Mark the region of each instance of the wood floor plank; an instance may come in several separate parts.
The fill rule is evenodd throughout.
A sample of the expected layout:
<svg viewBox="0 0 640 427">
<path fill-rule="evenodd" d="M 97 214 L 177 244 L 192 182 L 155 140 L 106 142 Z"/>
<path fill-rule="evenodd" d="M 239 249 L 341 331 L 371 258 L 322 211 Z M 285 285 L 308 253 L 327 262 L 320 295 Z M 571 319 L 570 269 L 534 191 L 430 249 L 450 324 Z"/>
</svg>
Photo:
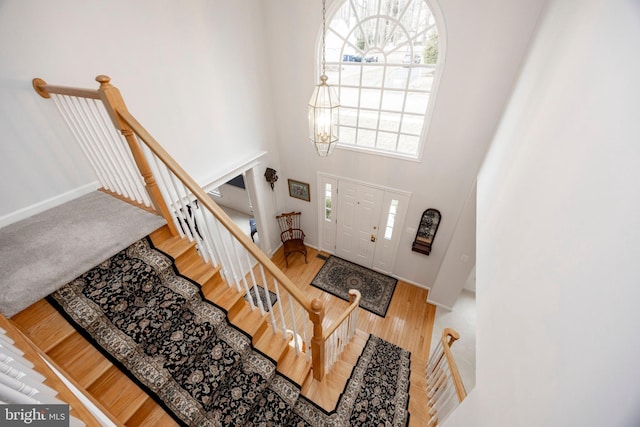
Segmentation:
<svg viewBox="0 0 640 427">
<path fill-rule="evenodd" d="M 410 402 L 415 412 L 411 412 L 410 425 L 426 425 L 426 395 L 423 391 L 424 383 L 417 380 L 423 371 L 428 358 L 436 307 L 427 303 L 428 290 L 399 280 L 385 317 L 378 316 L 363 309 L 359 309 L 358 329 L 366 336 L 370 333 L 410 351 L 412 355 L 412 375 L 416 381 L 410 382 L 410 396 L 416 395 Z M 308 265 L 303 260 L 290 258 L 289 267 L 285 267 L 284 258 L 281 248 L 272 258 L 275 264 L 302 290 L 311 298 L 320 298 L 325 304 L 325 319 L 324 324 L 328 325 L 344 311 L 348 303 L 339 298 L 324 292 L 311 285 L 313 279 L 324 264 L 324 260 L 316 255 L 329 256 L 308 246 Z M 330 372 L 325 382 L 307 381 L 302 391 L 304 395 L 310 398 L 327 410 L 334 409 L 346 382 Z M 364 346 L 364 342 L 358 350 L 348 351 L 343 357 L 351 362 L 359 356 Z"/>
</svg>

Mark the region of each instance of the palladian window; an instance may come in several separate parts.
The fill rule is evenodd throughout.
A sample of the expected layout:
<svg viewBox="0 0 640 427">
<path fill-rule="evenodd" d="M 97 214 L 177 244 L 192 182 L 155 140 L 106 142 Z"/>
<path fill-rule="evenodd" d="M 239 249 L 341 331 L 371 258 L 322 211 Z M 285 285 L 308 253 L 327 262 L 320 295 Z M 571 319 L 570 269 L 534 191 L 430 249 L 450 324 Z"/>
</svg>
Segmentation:
<svg viewBox="0 0 640 427">
<path fill-rule="evenodd" d="M 438 66 L 441 55 L 438 30 L 434 16 L 425 0 L 347 0 L 328 18 L 326 40 L 326 63 L 328 83 L 336 88 L 341 103 L 339 133 L 339 146 L 370 151 L 402 157 L 418 158 L 421 150 L 422 135 L 426 128 L 430 104 L 436 83 Z"/>
</svg>

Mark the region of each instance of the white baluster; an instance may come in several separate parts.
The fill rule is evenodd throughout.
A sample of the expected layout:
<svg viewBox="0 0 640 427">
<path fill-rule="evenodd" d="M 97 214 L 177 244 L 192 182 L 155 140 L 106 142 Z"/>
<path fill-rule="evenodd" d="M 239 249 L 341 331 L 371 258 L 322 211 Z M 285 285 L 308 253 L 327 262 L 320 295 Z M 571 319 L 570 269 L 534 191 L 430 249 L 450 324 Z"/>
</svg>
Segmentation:
<svg viewBox="0 0 640 427">
<path fill-rule="evenodd" d="M 253 268 L 253 264 L 249 252 L 243 247 L 242 249 L 245 255 L 245 258 L 248 265 L 249 274 L 250 276 L 252 285 L 251 288 L 253 288 L 257 302 L 257 307 L 259 308 L 261 315 L 265 315 L 265 306 L 260 295 L 259 289 L 259 285 L 257 283 L 254 273 Z M 268 292 L 266 296 L 268 299 Z"/>
<path fill-rule="evenodd" d="M 177 208 L 176 214 L 184 225 L 185 229 L 184 231 L 190 241 L 196 241 L 198 244 L 194 225 L 189 216 L 187 205 L 188 202 L 186 194 L 179 192 L 183 187 L 182 183 L 178 180 L 175 177 L 165 166 L 165 171 L 168 176 L 168 180 L 171 184 L 171 188 L 173 196 L 174 203 Z"/>
<path fill-rule="evenodd" d="M 221 225 L 219 221 L 215 220 L 215 226 L 217 231 L 217 235 L 219 236 L 222 249 L 224 256 L 221 260 L 222 265 L 225 272 L 225 279 L 230 286 L 233 285 L 235 286 L 237 291 L 240 292 L 241 290 L 240 285 L 237 278 L 231 256 L 229 250 L 230 234 L 226 228 L 222 227 L 221 231 Z"/>
<path fill-rule="evenodd" d="M 126 176 L 126 171 L 116 148 L 101 127 L 95 109 L 91 106 L 95 107 L 95 103 L 90 104 L 88 99 L 84 98 L 77 98 L 78 105 L 82 112 L 87 126 L 95 142 L 96 146 L 102 147 L 103 154 L 112 167 L 115 179 L 122 190 L 122 195 L 132 200 L 136 199 L 135 193 L 130 185 L 129 181 Z"/>
<path fill-rule="evenodd" d="M 292 326 L 294 345 L 295 350 L 297 355 L 299 355 L 302 349 L 301 349 L 298 337 L 299 336 L 295 318 L 295 313 L 292 299 L 290 294 L 287 293 L 288 300 L 289 304 L 289 308 L 292 322 Z"/>
<path fill-rule="evenodd" d="M 174 213 L 176 209 L 173 203 L 173 198 L 171 194 L 164 175 L 162 172 L 165 168 L 164 164 L 159 161 L 147 146 L 138 139 L 137 140 L 139 145 L 154 177 L 159 190 L 166 205 L 170 212 Z M 184 237 L 185 235 L 183 230 L 184 228 L 180 222 L 180 220 L 177 215 L 173 214 L 171 216 L 175 228 L 178 232 L 180 237 Z"/>
<path fill-rule="evenodd" d="M 142 180 L 140 175 L 132 163 L 132 156 L 126 142 L 122 138 L 120 134 L 116 133 L 112 122 L 108 121 L 108 114 L 102 102 L 94 98 L 91 109 L 94 119 L 104 138 L 111 146 L 113 151 L 116 153 L 123 177 L 128 184 L 132 195 L 132 199 L 147 206 L 151 206 L 150 200 L 144 188 L 140 185 Z"/>
<path fill-rule="evenodd" d="M 199 229 L 203 238 L 203 244 L 206 249 L 203 254 L 203 258 L 205 262 L 209 262 L 214 266 L 218 264 L 218 258 L 215 246 L 215 240 L 212 235 L 209 225 L 205 218 L 208 211 L 200 208 L 198 204 L 194 204 L 194 208 L 192 210 L 195 216 L 195 223 L 199 225 Z"/>
<path fill-rule="evenodd" d="M 83 112 L 82 103 L 80 102 L 81 98 L 72 97 L 70 100 L 70 104 L 75 112 L 76 119 L 82 125 L 81 127 L 86 137 L 89 144 L 95 147 L 107 171 L 117 193 L 124 196 L 126 193 L 119 178 L 117 171 L 117 167 L 113 164 L 113 161 L 95 133 L 93 128 L 91 127 L 87 116 Z"/>
<path fill-rule="evenodd" d="M 82 150 L 85 155 L 91 164 L 97 176 L 101 186 L 104 188 L 112 190 L 115 186 L 110 182 L 109 177 L 102 163 L 95 152 L 94 148 L 84 140 L 80 129 L 76 122 L 72 118 L 67 99 L 61 95 L 52 94 L 51 98 L 58 109 Z"/>
<path fill-rule="evenodd" d="M 309 361 L 311 356 L 311 347 L 309 338 L 307 330 L 308 324 L 310 323 L 304 316 L 302 320 L 303 324 L 302 326 L 303 338 L 303 342 L 305 343 L 306 349 L 305 356 L 307 361 Z"/>
<path fill-rule="evenodd" d="M 274 284 L 274 288 L 277 296 L 277 300 L 276 305 L 278 307 L 280 315 L 281 327 L 281 332 L 284 338 L 288 337 L 286 332 L 287 330 L 284 315 L 282 304 L 282 298 L 279 289 L 277 280 L 274 278 L 273 280 Z"/>
<path fill-rule="evenodd" d="M 273 303 L 269 300 L 268 302 L 269 306 L 269 311 L 270 319 L 272 327 L 274 334 L 277 330 L 277 326 L 273 308 L 272 307 Z M 264 292 L 265 290 L 265 295 L 269 296 L 268 298 L 270 299 L 268 285 L 267 287 L 267 282 L 262 264 L 259 264 L 259 267 L 261 275 L 263 286 Z"/>
<path fill-rule="evenodd" d="M 245 248 L 239 247 L 240 245 L 237 241 L 234 236 L 229 233 L 231 238 L 231 242 L 230 246 L 234 256 L 235 261 L 237 266 L 240 271 L 239 279 L 242 286 L 246 295 L 250 295 L 248 283 L 244 269 L 242 263 L 239 252 Z M 253 299 L 249 297 L 248 300 L 251 310 L 254 310 L 255 306 Z"/>
</svg>

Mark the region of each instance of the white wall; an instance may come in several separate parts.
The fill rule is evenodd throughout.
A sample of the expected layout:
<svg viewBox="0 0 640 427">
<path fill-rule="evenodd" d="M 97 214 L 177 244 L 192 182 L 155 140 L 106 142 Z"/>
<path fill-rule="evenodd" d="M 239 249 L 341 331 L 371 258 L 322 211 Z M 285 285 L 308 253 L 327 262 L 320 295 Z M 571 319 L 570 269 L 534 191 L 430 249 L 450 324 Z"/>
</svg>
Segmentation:
<svg viewBox="0 0 640 427">
<path fill-rule="evenodd" d="M 278 183 L 279 197 L 288 210 L 302 210 L 306 239 L 313 243 L 318 241 L 317 230 L 316 171 L 320 171 L 339 176 L 412 192 L 412 198 L 405 226 L 415 229 L 425 208 L 438 208 L 443 217 L 430 257 L 413 252 L 410 247 L 416 233 L 404 231 L 393 274 L 426 286 L 432 286 L 453 235 L 454 229 L 511 90 L 536 21 L 542 0 L 513 1 L 509 0 L 485 0 L 478 2 L 455 0 L 440 3 L 446 27 L 446 61 L 432 123 L 427 139 L 422 162 L 411 162 L 338 149 L 328 158 L 318 158 L 307 139 L 306 117 L 308 100 L 318 77 L 314 70 L 314 49 L 319 39 L 321 24 L 321 3 L 295 0 L 271 0 L 266 10 L 273 83 L 275 90 L 275 111 L 283 169 Z M 310 183 L 312 195 L 310 203 L 288 197 L 286 186 L 287 177 Z M 467 236 L 461 242 L 462 250 L 472 253 L 474 245 L 473 236 Z M 466 276 L 458 283 L 444 283 L 443 286 L 454 286 L 456 296 L 465 284 Z M 329 1 L 328 11 L 335 9 L 336 1 Z"/>
<path fill-rule="evenodd" d="M 445 424 L 449 426 L 640 426 L 640 341 L 638 337 L 640 289 L 639 211 L 640 109 L 638 102 L 640 65 L 637 42 L 640 38 L 640 3 L 630 0 L 586 0 L 579 2 L 552 0 L 537 39 L 478 180 L 477 333 L 477 380 L 475 390 Z"/>
<path fill-rule="evenodd" d="M 451 240 L 437 276 L 431 291 L 428 295 L 428 301 L 445 308 L 452 309 L 461 291 L 468 282 L 471 273 L 475 265 L 476 255 L 476 194 L 476 185 L 474 184 L 455 226 L 455 231 Z"/>
<path fill-rule="evenodd" d="M 247 189 L 243 189 L 229 184 L 224 184 L 218 187 L 221 197 L 215 197 L 214 199 L 217 204 L 226 206 L 247 215 L 254 215 L 249 203 L 249 195 Z"/>
<path fill-rule="evenodd" d="M 236 165 L 262 151 L 269 152 L 260 162 L 279 171 L 272 211 L 263 215 L 267 220 L 280 211 L 301 210 L 308 244 L 318 245 L 316 183 L 317 171 L 412 192 L 406 227 L 415 229 L 424 209 L 438 208 L 444 216 L 430 257 L 410 251 L 414 233 L 404 231 L 393 273 L 412 282 L 432 287 L 447 253 L 459 258 L 459 251 L 470 254 L 475 243 L 466 230 L 456 237 L 456 251 L 448 251 L 454 231 L 521 64 L 543 0 L 481 0 L 448 0 L 440 5 L 446 28 L 446 55 L 443 75 L 421 163 L 338 150 L 328 159 L 319 159 L 307 141 L 306 111 L 309 95 L 318 78 L 314 70 L 314 50 L 320 34 L 321 4 L 297 0 L 250 1 L 196 0 L 104 0 L 89 2 L 78 0 L 5 0 L 0 3 L 0 107 L 4 114 L 0 116 L 1 153 L 0 216 L 91 183 L 94 179 L 63 128 L 51 123 L 57 121 L 52 105 L 39 97 L 31 90 L 31 79 L 37 76 L 56 84 L 96 87 L 93 77 L 108 73 L 124 95 L 130 110 L 199 182 L 207 184 L 228 171 L 228 164 Z M 311 184 L 311 203 L 288 197 L 287 177 Z M 456 295 L 462 289 L 463 281 L 440 280 L 448 295 Z M 338 3 L 329 0 L 329 10 Z"/>
<path fill-rule="evenodd" d="M 262 3 L 249 0 L 219 1 L 191 0 L 187 2 L 175 0 L 104 0 L 87 2 L 80 0 L 2 0 L 0 4 L 0 133 L 2 139 L 0 150 L 0 216 L 12 212 L 85 185 L 95 179 L 65 128 L 61 126 L 52 103 L 37 96 L 31 87 L 31 80 L 38 76 L 53 84 L 96 88 L 95 75 L 107 74 L 121 91 L 130 110 L 152 134 L 198 181 L 205 184 L 226 172 L 229 164 L 235 164 L 262 151 L 270 151 L 265 163 L 277 163 L 277 152 L 274 148 L 275 137 L 269 99 L 268 70 L 264 66 L 268 58 L 263 41 Z"/>
</svg>

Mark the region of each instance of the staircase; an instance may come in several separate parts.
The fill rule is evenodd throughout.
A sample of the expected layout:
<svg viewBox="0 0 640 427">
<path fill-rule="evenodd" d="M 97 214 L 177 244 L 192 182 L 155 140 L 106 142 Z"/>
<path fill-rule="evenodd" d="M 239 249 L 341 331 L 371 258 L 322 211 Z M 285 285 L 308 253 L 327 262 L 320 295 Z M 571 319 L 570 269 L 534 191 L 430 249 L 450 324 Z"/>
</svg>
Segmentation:
<svg viewBox="0 0 640 427">
<path fill-rule="evenodd" d="M 307 395 L 328 412 L 334 408 L 350 376 L 354 362 L 362 352 L 367 335 L 358 331 L 351 340 L 352 331 L 342 328 L 359 311 L 357 299 L 344 310 L 340 304 L 326 308 L 328 300 L 317 294 L 308 286 L 313 276 L 298 281 L 305 289 L 303 292 L 283 271 L 285 259 L 269 260 L 211 199 L 200 186 L 144 128 L 128 110 L 117 88 L 111 85 L 109 76 L 98 76 L 99 90 L 49 85 L 41 79 L 33 79 L 35 91 L 44 98 L 53 98 L 62 116 L 84 129 L 78 142 L 91 151 L 96 144 L 106 154 L 91 160 L 97 175 L 99 170 L 108 172 L 100 175 L 101 190 L 163 217 L 167 225 L 149 235 L 156 247 L 175 258 L 180 273 L 201 285 L 204 296 L 228 312 L 228 320 L 251 337 L 252 345 L 277 363 L 277 370 L 301 388 L 302 395 Z M 80 389 L 93 396 L 118 425 L 172 425 L 176 422 L 139 387 L 115 367 L 78 333 L 48 302 L 41 300 L 11 318 L 43 350 L 74 379 Z M 357 324 L 365 330 L 400 343 L 403 348 L 413 347 L 418 355 L 427 350 L 435 311 L 426 307 L 426 291 L 410 289 L 401 297 L 405 299 L 398 322 L 370 318 Z M 282 330 L 302 330 L 302 336 L 310 324 L 313 334 L 308 334 L 305 345 L 313 350 L 313 370 L 305 358 L 300 356 L 300 347 L 295 339 L 296 347 L 294 351 L 282 334 L 272 332 L 265 316 L 259 310 L 251 310 L 242 295 L 259 282 L 277 287 L 287 294 L 287 325 L 282 315 L 285 298 L 278 298 Z M 334 322 L 338 322 L 342 335 L 338 342 L 350 343 L 338 359 L 324 356 L 327 339 L 322 330 L 332 330 L 337 337 L 338 324 L 324 325 L 326 309 L 332 313 Z M 100 117 L 103 123 L 113 122 L 116 132 L 106 135 L 92 120 L 81 120 L 76 117 Z M 257 280 L 241 280 L 246 269 L 241 264 L 251 266 L 257 263 L 260 273 Z M 409 402 L 410 411 L 422 412 L 425 406 L 412 398 Z M 213 264 L 221 264 L 223 271 L 218 271 L 200 259 L 213 260 Z M 179 230 L 195 241 L 173 237 Z M 88 107 L 88 111 L 76 109 L 74 99 Z M 405 322 L 416 325 L 409 334 Z M 231 237 L 231 245 L 226 246 L 225 239 Z M 229 287 L 223 277 L 236 286 Z M 417 384 L 412 372 L 411 384 Z M 405 308 L 415 304 L 415 311 Z M 129 147 L 125 154 L 120 147 Z M 232 253 L 239 247 L 241 253 Z"/>
<path fill-rule="evenodd" d="M 138 426 L 176 425 L 175 420 L 134 382 L 86 340 L 46 300 L 41 300 L 11 318 L 26 335 L 72 378 L 79 389 L 85 390 L 112 419 L 116 424 Z M 251 310 L 241 294 L 226 285 L 221 277 L 218 270 L 203 262 L 195 248 L 195 244 L 186 239 L 172 236 L 170 230 L 165 226 L 149 235 L 155 247 L 173 257 L 180 273 L 200 284 L 205 297 L 227 311 L 230 322 L 250 335 L 253 346 L 277 362 L 277 371 L 302 388 L 302 392 L 327 411 L 333 410 L 338 397 L 349 377 L 353 366 L 366 341 L 367 335 L 360 331 L 343 356 L 344 361 L 339 361 L 324 382 L 313 381 L 310 363 L 302 356 L 296 356 L 295 351 L 279 333 L 274 333 L 268 324 L 266 315 L 260 315 L 259 310 Z"/>
</svg>

